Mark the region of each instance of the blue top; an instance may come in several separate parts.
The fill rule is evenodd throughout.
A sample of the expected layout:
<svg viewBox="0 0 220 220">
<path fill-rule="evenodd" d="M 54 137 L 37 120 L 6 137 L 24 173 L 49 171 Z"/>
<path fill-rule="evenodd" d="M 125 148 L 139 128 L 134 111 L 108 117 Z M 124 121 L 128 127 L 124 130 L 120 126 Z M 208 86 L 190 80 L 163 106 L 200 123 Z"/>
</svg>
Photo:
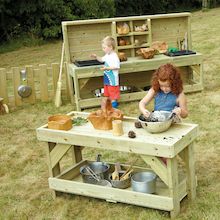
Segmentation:
<svg viewBox="0 0 220 220">
<path fill-rule="evenodd" d="M 176 102 L 177 100 L 177 96 L 171 92 L 167 93 L 162 92 L 164 91 L 160 91 L 156 94 L 154 102 L 154 110 L 157 111 L 161 110 L 166 111 L 171 111 L 177 106 Z"/>
</svg>

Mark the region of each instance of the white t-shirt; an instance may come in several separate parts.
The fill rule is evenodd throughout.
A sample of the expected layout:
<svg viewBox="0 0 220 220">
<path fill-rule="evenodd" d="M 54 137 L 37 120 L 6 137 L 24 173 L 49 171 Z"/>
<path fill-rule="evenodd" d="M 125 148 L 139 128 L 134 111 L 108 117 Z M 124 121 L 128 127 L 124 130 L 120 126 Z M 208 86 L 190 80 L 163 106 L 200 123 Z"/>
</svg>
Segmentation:
<svg viewBox="0 0 220 220">
<path fill-rule="evenodd" d="M 104 62 L 104 66 L 109 67 L 113 67 L 118 68 L 118 69 L 112 70 L 105 70 L 104 73 L 104 85 L 118 86 L 119 84 L 119 71 L 117 70 L 120 68 L 120 61 L 117 54 L 118 53 L 112 52 L 110 54 L 106 54 L 106 55 L 102 57 L 102 61 Z"/>
</svg>

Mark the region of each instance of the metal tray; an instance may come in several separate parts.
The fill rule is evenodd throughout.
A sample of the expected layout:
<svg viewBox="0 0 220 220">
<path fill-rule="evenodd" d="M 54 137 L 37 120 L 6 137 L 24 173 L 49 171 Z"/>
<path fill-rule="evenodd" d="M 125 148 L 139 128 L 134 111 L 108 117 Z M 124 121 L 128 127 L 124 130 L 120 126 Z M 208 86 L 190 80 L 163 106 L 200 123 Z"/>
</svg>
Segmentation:
<svg viewBox="0 0 220 220">
<path fill-rule="evenodd" d="M 176 56 L 189 55 L 196 54 L 196 52 L 189 50 L 180 50 L 182 51 L 169 52 L 165 53 L 165 55 L 173 57 Z"/>
<path fill-rule="evenodd" d="M 74 64 L 78 67 L 83 67 L 87 66 L 100 65 L 105 64 L 96 60 L 85 60 L 83 61 L 75 61 Z"/>
</svg>

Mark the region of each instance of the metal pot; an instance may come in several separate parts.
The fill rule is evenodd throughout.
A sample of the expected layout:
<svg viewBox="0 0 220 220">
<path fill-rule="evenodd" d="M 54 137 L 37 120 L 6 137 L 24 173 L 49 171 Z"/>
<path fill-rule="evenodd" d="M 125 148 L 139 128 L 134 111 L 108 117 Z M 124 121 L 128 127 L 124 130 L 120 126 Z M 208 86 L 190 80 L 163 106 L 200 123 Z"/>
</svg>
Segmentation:
<svg viewBox="0 0 220 220">
<path fill-rule="evenodd" d="M 147 171 L 149 172 L 139 172 L 132 175 L 131 179 L 131 183 L 133 191 L 135 191 L 145 193 L 155 193 L 156 189 L 156 179 L 157 177 L 155 173 L 151 172 Z"/>
<path fill-rule="evenodd" d="M 112 174 L 110 174 L 109 177 L 109 179 L 111 183 L 114 188 L 124 189 L 129 187 L 131 184 L 131 175 L 129 175 L 129 176 L 127 179 L 123 180 L 112 180 Z M 118 174 L 119 172 L 119 177 L 120 177 L 126 172 L 124 171 L 119 171 Z"/>
<path fill-rule="evenodd" d="M 141 122 L 142 127 L 146 130 L 151 133 L 160 133 L 166 131 L 171 126 L 173 119 L 173 114 L 171 112 L 167 111 L 156 111 L 151 113 L 151 117 L 155 117 L 155 118 L 160 120 L 156 121 L 152 121 L 154 122 L 148 121 L 143 119 L 143 116 L 139 116 L 138 120 Z"/>
<path fill-rule="evenodd" d="M 88 172 L 86 168 L 88 167 L 97 175 L 99 179 L 104 179 L 108 180 L 109 174 L 110 165 L 104 162 L 101 162 L 100 160 L 100 156 L 102 155 L 98 155 L 97 158 L 96 162 L 93 162 L 88 164 L 81 167 L 80 168 L 80 172 L 82 176 L 83 180 L 83 182 L 88 183 L 97 184 L 97 180 L 93 178 L 93 176 Z"/>
</svg>

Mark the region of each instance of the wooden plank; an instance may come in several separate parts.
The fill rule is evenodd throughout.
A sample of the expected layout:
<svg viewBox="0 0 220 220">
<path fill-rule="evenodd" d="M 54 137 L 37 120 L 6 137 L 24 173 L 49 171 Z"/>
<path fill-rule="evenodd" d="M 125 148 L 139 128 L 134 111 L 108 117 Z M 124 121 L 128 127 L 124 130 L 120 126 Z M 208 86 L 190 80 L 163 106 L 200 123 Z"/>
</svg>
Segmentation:
<svg viewBox="0 0 220 220">
<path fill-rule="evenodd" d="M 84 147 L 80 146 L 76 146 L 72 145 L 72 155 L 73 163 L 77 163 L 81 161 L 82 159 L 82 152 L 81 152 Z"/>
<path fill-rule="evenodd" d="M 70 21 L 66 21 L 62 22 L 62 25 L 67 26 L 77 25 L 88 24 L 104 23 L 108 23 L 114 21 L 118 21 L 116 22 L 123 21 L 135 20 L 148 19 L 155 19 L 170 18 L 183 17 L 187 17 L 191 15 L 191 14 L 187 12 L 182 12 L 184 13 L 178 13 L 162 14 L 150 15 L 136 16 L 124 17 L 113 18 L 95 19 L 84 20 Z"/>
<path fill-rule="evenodd" d="M 68 145 L 56 145 L 52 150 L 50 153 L 50 155 L 51 167 L 54 168 L 57 164 L 63 157 L 70 148 L 72 146 Z"/>
<path fill-rule="evenodd" d="M 72 62 L 71 60 L 69 48 L 69 42 L 67 32 L 67 26 L 63 25 L 63 22 L 62 24 L 63 38 L 64 44 L 65 60 L 67 63 L 68 64 Z M 71 71 L 68 65 L 67 66 L 66 71 L 67 69 L 68 83 L 68 87 L 70 94 L 71 103 L 74 104 L 74 98 L 73 100 L 74 95 L 73 86 L 73 81 L 72 77 L 70 77 L 71 74 L 70 73 Z"/>
<path fill-rule="evenodd" d="M 178 170 L 177 157 L 175 157 L 171 159 L 167 159 L 167 163 L 168 179 L 168 184 L 170 193 L 170 197 L 173 198 L 173 208 L 170 213 L 172 219 L 176 219 L 174 218 L 179 214 L 180 210 L 180 204 L 178 192 L 179 186 L 178 174 Z"/>
<path fill-rule="evenodd" d="M 59 75 L 59 71 L 60 67 L 58 63 L 53 63 L 51 64 L 52 68 L 52 77 L 53 81 L 54 95 L 56 94 L 57 84 Z"/>
<path fill-rule="evenodd" d="M 7 80 L 6 69 L 4 68 L 0 68 L 0 97 L 4 98 L 4 101 L 2 101 L 6 104 L 10 103 L 9 102 L 9 100 L 7 88 Z"/>
<path fill-rule="evenodd" d="M 41 128 L 37 129 L 37 136 L 39 140 L 44 141 L 56 142 L 66 144 L 81 146 L 94 147 L 102 149 L 105 148 L 105 149 L 135 153 L 146 155 L 150 155 L 160 157 L 165 157 L 170 158 L 174 157 L 177 153 L 176 149 L 172 146 L 178 145 L 176 143 L 181 146 L 189 144 L 192 140 L 187 138 L 183 138 L 182 136 L 190 136 L 194 129 L 196 125 L 184 124 L 184 123 L 172 125 L 169 130 L 165 132 L 152 135 L 143 129 L 138 129 L 134 128 L 133 124 L 136 119 L 132 121 L 123 121 L 123 125 L 124 135 L 118 137 L 114 137 L 111 130 L 109 131 L 95 130 L 90 122 L 82 126 L 74 126 L 71 130 L 67 131 L 61 131 L 57 130 L 45 129 Z M 132 129 L 136 133 L 137 137 L 133 139 L 128 138 L 127 132 Z M 117 146 L 120 141 L 121 145 Z"/>
<path fill-rule="evenodd" d="M 54 178 L 49 178 L 49 184 L 50 188 L 56 190 L 68 193 L 72 193 L 82 195 L 98 198 L 102 199 L 115 201 L 122 202 L 130 204 L 159 209 L 165 210 L 169 211 L 173 209 L 172 202 L 172 198 L 157 195 L 141 193 L 130 191 L 109 187 L 105 187 L 92 184 L 83 184 L 78 182 L 58 179 Z"/>
<path fill-rule="evenodd" d="M 60 164 L 58 163 L 53 167 L 52 168 L 50 153 L 56 145 L 56 143 L 48 142 L 47 153 L 48 167 L 49 171 L 49 175 L 50 177 L 54 177 L 60 174 Z M 58 192 L 57 194 L 54 190 L 53 193 L 53 198 L 55 198 L 58 194 Z"/>
<path fill-rule="evenodd" d="M 81 161 L 76 164 L 74 164 L 64 171 L 57 176 L 55 177 L 59 179 L 71 180 L 75 178 L 75 177 L 79 175 L 79 173 L 80 167 L 81 167 L 86 164 L 88 163 L 86 162 L 88 161 L 85 160 Z"/>
<path fill-rule="evenodd" d="M 47 69 L 47 65 L 45 64 L 41 64 L 39 65 L 40 69 L 40 88 L 41 100 L 42 102 L 46 102 L 49 101 L 48 88 L 48 82 Z"/>
<path fill-rule="evenodd" d="M 187 180 L 187 190 L 189 199 L 194 200 L 196 196 L 196 181 L 195 168 L 194 151 L 194 145 L 192 142 L 188 147 L 184 149 L 184 155 L 185 153 L 184 160 L 186 166 Z"/>
<path fill-rule="evenodd" d="M 15 106 L 21 106 L 22 104 L 22 99 L 18 94 L 18 88 L 21 84 L 20 81 L 20 72 L 18 67 L 14 67 L 13 69 L 12 67 L 13 75 L 13 80 L 14 96 Z"/>
<path fill-rule="evenodd" d="M 123 94 L 120 95 L 120 102 L 129 101 L 142 100 L 140 99 L 144 97 L 145 94 L 146 96 L 146 91 L 141 91 L 143 92 L 135 92 L 131 93 Z M 100 106 L 101 101 L 102 97 L 99 97 L 95 98 L 81 99 L 77 102 L 79 102 L 80 109 L 81 108 Z"/>
<path fill-rule="evenodd" d="M 33 66 L 29 65 L 30 66 L 26 66 L 27 81 L 27 85 L 31 87 L 32 91 L 31 95 L 30 96 L 26 98 L 28 102 L 32 104 L 36 103 L 36 97 L 35 88 L 34 75 Z"/>
<path fill-rule="evenodd" d="M 168 176 L 166 166 L 163 162 L 156 157 L 151 156 L 141 155 L 142 159 L 148 164 L 149 164 L 156 174 L 160 177 L 167 186 L 169 184 L 168 180 Z"/>
</svg>

